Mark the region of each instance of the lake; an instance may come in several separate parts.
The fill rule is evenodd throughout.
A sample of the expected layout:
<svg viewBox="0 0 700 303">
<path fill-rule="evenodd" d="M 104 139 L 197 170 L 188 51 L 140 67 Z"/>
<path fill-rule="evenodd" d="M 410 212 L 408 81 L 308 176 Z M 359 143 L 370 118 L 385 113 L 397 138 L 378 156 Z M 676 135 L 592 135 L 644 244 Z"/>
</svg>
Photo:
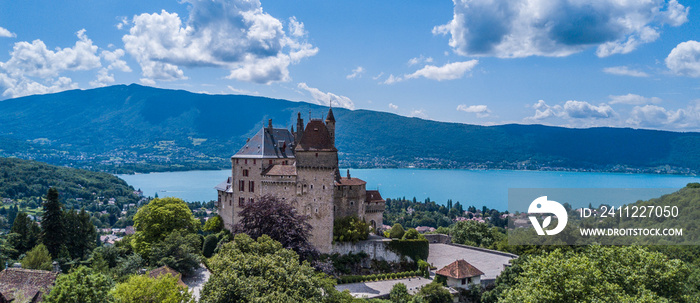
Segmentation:
<svg viewBox="0 0 700 303">
<path fill-rule="evenodd" d="M 444 205 L 449 198 L 466 206 L 473 205 L 479 208 L 483 206 L 503 210 L 508 209 L 508 188 L 638 188 L 651 190 L 634 190 L 625 195 L 620 203 L 630 203 L 640 199 L 648 199 L 672 192 L 691 182 L 700 182 L 700 177 L 675 175 L 633 174 L 609 173 L 535 171 L 487 170 L 415 169 L 350 169 L 351 176 L 362 179 L 367 182 L 367 189 L 378 189 L 384 198 L 396 198 L 405 197 L 409 199 L 416 197 L 420 202 L 427 198 Z M 159 197 L 173 196 L 189 201 L 208 201 L 217 199 L 215 186 L 230 177 L 230 170 L 219 170 L 215 171 L 196 171 L 156 173 L 129 175 L 117 175 L 136 189 L 140 188 L 146 196 L 154 196 L 157 192 Z M 575 206 L 583 206 L 573 201 L 566 201 Z M 341 169 L 342 176 L 346 174 L 346 169 Z"/>
</svg>

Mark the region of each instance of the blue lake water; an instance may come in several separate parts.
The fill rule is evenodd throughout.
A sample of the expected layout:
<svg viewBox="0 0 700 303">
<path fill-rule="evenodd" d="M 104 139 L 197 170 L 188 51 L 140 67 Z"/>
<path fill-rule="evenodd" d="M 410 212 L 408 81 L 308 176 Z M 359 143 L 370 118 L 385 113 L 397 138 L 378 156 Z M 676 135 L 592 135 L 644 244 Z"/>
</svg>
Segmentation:
<svg viewBox="0 0 700 303">
<path fill-rule="evenodd" d="M 672 192 L 691 182 L 700 182 L 700 177 L 671 175 L 635 174 L 576 172 L 528 171 L 494 170 L 456 170 L 434 169 L 351 169 L 351 176 L 363 179 L 367 182 L 367 189 L 378 189 L 384 198 L 396 198 L 405 197 L 409 199 L 416 197 L 420 202 L 428 198 L 444 205 L 449 198 L 466 206 L 473 205 L 481 209 L 481 205 L 505 211 L 508 207 L 508 188 L 638 188 L 655 189 L 632 191 L 625 195 L 619 203 L 630 203 L 640 199 L 648 199 Z M 230 174 L 230 169 L 216 171 L 199 171 L 173 172 L 127 175 L 117 175 L 134 187 L 142 189 L 145 195 L 154 196 L 157 192 L 159 197 L 173 196 L 189 201 L 203 201 L 216 200 L 217 196 L 214 186 L 225 180 Z M 581 207 L 572 201 L 567 201 L 572 205 Z M 342 175 L 347 174 L 343 168 Z"/>
</svg>

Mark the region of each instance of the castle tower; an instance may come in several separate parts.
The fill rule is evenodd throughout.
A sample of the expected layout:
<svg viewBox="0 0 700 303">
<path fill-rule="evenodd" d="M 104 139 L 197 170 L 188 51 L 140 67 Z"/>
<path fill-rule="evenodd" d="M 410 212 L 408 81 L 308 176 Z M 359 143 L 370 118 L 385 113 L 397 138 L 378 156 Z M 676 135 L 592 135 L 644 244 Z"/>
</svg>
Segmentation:
<svg viewBox="0 0 700 303">
<path fill-rule="evenodd" d="M 328 115 L 327 116 L 325 121 L 328 132 L 329 132 L 331 142 L 335 147 L 335 122 L 336 122 L 332 111 L 332 107 L 329 107 Z"/>
<path fill-rule="evenodd" d="M 301 140 L 301 138 L 304 132 L 304 127 L 303 120 L 301 117 L 300 111 L 299 113 L 298 111 L 297 124 L 297 132 L 295 133 L 294 134 L 295 143 L 298 144 Z"/>
</svg>

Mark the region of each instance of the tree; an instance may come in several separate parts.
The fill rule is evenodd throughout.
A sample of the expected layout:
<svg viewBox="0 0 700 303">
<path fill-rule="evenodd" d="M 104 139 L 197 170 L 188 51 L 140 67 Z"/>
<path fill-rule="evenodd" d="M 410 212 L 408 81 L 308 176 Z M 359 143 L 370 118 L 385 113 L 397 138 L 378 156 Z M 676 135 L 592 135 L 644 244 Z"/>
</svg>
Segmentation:
<svg viewBox="0 0 700 303">
<path fill-rule="evenodd" d="M 186 276 L 192 273 L 199 265 L 201 261 L 200 250 L 202 246 L 200 238 L 197 234 L 189 233 L 185 231 L 175 230 L 168 235 L 163 241 L 157 242 L 152 245 L 150 254 L 151 264 L 157 266 L 166 265 Z"/>
<path fill-rule="evenodd" d="M 421 239 L 425 240 L 425 236 L 424 236 L 418 232 L 415 228 L 410 228 L 409 230 L 405 232 L 402 238 L 404 240 L 417 239 Z"/>
<path fill-rule="evenodd" d="M 47 248 L 44 244 L 39 244 L 33 248 L 27 253 L 25 257 L 20 260 L 23 268 L 29 269 L 52 270 L 52 261 L 51 257 Z"/>
<path fill-rule="evenodd" d="M 591 246 L 580 252 L 569 251 L 565 253 L 559 250 L 528 258 L 521 265 L 522 272 L 514 279 L 515 283 L 501 293 L 498 302 L 666 302 L 686 302 L 686 280 L 690 272 L 688 268 L 682 261 L 675 259 L 671 260 L 661 253 L 648 251 L 645 247 L 635 246 L 615 247 Z"/>
<path fill-rule="evenodd" d="M 115 298 L 115 302 L 120 303 L 149 303 L 153 302 L 172 303 L 194 303 L 195 301 L 185 286 L 178 285 L 178 279 L 169 274 L 162 275 L 157 278 L 152 278 L 141 275 L 135 275 L 130 277 L 126 282 L 120 283 L 111 291 L 111 295 Z"/>
<path fill-rule="evenodd" d="M 422 303 L 437 303 L 452 302 L 452 296 L 448 290 L 444 288 L 442 284 L 436 283 L 429 283 L 421 288 L 414 298 L 414 301 Z"/>
<path fill-rule="evenodd" d="M 65 240 L 64 233 L 65 234 L 62 205 L 59 200 L 58 191 L 52 187 L 48 191 L 46 200 L 43 205 L 44 215 L 43 213 L 41 224 L 41 241 L 48 249 L 50 254 L 53 258 L 57 258 Z"/>
<path fill-rule="evenodd" d="M 239 222 L 234 228 L 234 233 L 245 233 L 255 240 L 263 235 L 267 235 L 271 238 L 281 243 L 284 248 L 293 250 L 304 260 L 313 258 L 318 254 L 315 249 L 308 241 L 312 227 L 307 221 L 307 216 L 297 214 L 296 210 L 289 204 L 284 202 L 273 196 L 266 195 L 254 202 L 245 204 L 239 214 L 241 218 Z"/>
<path fill-rule="evenodd" d="M 411 299 L 411 297 L 409 293 L 408 292 L 406 285 L 402 283 L 396 283 L 392 288 L 389 295 L 390 301 L 393 303 L 409 303 Z"/>
<path fill-rule="evenodd" d="M 44 296 L 44 302 L 51 303 L 92 303 L 113 302 L 113 299 L 109 293 L 113 283 L 109 278 L 100 272 L 96 272 L 84 265 L 72 270 L 69 274 L 60 275 L 56 281 L 55 285 L 48 294 Z"/>
<path fill-rule="evenodd" d="M 153 199 L 147 205 L 140 208 L 134 218 L 134 227 L 136 231 L 131 243 L 135 251 L 145 257 L 149 256 L 152 245 L 161 241 L 174 230 L 184 230 L 195 233 L 200 225 L 199 221 L 195 219 L 187 205 L 183 200 L 177 198 L 167 197 L 161 199 L 157 198 Z"/>
<path fill-rule="evenodd" d="M 351 242 L 355 243 L 362 240 L 366 240 L 369 235 L 369 224 L 355 216 L 347 216 L 335 220 L 333 228 L 333 240 L 336 242 Z"/>
<path fill-rule="evenodd" d="M 212 234 L 210 234 L 205 238 L 202 250 L 202 253 L 204 257 L 209 258 L 213 255 L 215 250 L 218 243 L 218 239 L 216 235 Z"/>
<path fill-rule="evenodd" d="M 19 212 L 16 217 L 12 226 L 11 232 L 8 236 L 10 243 L 16 251 L 14 254 L 14 258 L 24 253 L 36 246 L 42 229 L 33 221 L 29 217 L 25 212 Z"/>
<path fill-rule="evenodd" d="M 215 216 L 210 218 L 206 221 L 203 230 L 208 232 L 217 233 L 224 229 L 224 224 L 222 218 L 218 215 Z"/>
<path fill-rule="evenodd" d="M 224 302 L 334 302 L 351 300 L 348 293 L 341 293 L 334 289 L 335 281 L 324 274 L 316 272 L 307 262 L 300 263 L 296 254 L 292 250 L 284 249 L 280 243 L 271 239 L 268 235 L 263 235 L 254 240 L 246 234 L 237 234 L 232 242 L 224 244 L 218 253 L 209 261 L 211 273 L 210 279 L 203 287 L 201 298 L 201 302 L 215 303 Z"/>
<path fill-rule="evenodd" d="M 90 220 L 90 216 L 83 207 L 80 213 L 76 213 L 75 210 L 68 211 L 64 213 L 64 225 L 67 229 L 65 236 L 65 244 L 72 259 L 84 259 L 93 250 L 96 245 L 95 240 L 97 236 L 97 232 L 95 227 Z"/>
<path fill-rule="evenodd" d="M 389 238 L 395 239 L 393 238 L 401 239 L 403 236 L 405 232 L 404 228 L 399 223 L 395 223 L 389 231 Z"/>
</svg>

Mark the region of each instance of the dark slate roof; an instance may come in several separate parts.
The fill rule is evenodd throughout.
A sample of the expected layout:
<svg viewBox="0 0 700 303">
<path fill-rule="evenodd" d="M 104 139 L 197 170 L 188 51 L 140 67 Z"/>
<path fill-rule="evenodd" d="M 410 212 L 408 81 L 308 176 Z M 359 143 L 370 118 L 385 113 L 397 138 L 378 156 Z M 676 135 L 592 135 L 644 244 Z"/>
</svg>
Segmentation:
<svg viewBox="0 0 700 303">
<path fill-rule="evenodd" d="M 217 185 L 215 188 L 218 191 L 228 192 L 232 192 L 231 181 L 232 177 L 228 177 L 227 180 Z"/>
<path fill-rule="evenodd" d="M 329 110 L 326 120 L 327 121 L 335 122 L 335 120 L 332 110 L 332 108 L 329 108 Z"/>
<path fill-rule="evenodd" d="M 23 297 L 30 300 L 30 302 L 40 302 L 43 294 L 48 292 L 53 286 L 58 274 L 57 272 L 16 268 L 8 268 L 0 272 L 0 292 L 9 303 L 18 297 Z"/>
<path fill-rule="evenodd" d="M 274 176 L 293 176 L 297 175 L 296 169 L 296 165 L 284 165 L 279 164 L 269 167 L 265 172 L 264 170 L 263 175 Z"/>
<path fill-rule="evenodd" d="M 337 151 L 332 142 L 327 128 L 323 121 L 319 120 L 311 120 L 306 127 L 299 143 L 295 149 L 297 151 Z"/>
<path fill-rule="evenodd" d="M 366 193 L 366 202 L 383 202 L 384 200 L 380 194 L 378 190 L 367 190 Z"/>
<path fill-rule="evenodd" d="M 180 273 L 171 268 L 166 265 L 160 267 L 149 272 L 149 277 L 152 278 L 156 279 L 163 275 L 169 274 L 174 277 L 176 277 L 178 281 L 177 283 L 181 286 L 187 287 L 187 285 L 182 281 Z"/>
<path fill-rule="evenodd" d="M 361 185 L 367 184 L 366 183 L 366 182 L 358 178 L 351 178 L 341 177 L 339 183 L 337 180 L 336 185 L 344 186 Z"/>
<path fill-rule="evenodd" d="M 237 158 L 294 158 L 294 153 L 293 146 L 294 138 L 292 134 L 288 129 L 280 128 L 273 128 L 270 132 L 270 128 L 263 128 L 258 132 L 232 157 Z"/>
<path fill-rule="evenodd" d="M 485 275 L 482 271 L 478 269 L 464 260 L 460 259 L 444 267 L 436 272 L 436 274 L 457 279 L 462 279 L 470 277 Z"/>
</svg>

